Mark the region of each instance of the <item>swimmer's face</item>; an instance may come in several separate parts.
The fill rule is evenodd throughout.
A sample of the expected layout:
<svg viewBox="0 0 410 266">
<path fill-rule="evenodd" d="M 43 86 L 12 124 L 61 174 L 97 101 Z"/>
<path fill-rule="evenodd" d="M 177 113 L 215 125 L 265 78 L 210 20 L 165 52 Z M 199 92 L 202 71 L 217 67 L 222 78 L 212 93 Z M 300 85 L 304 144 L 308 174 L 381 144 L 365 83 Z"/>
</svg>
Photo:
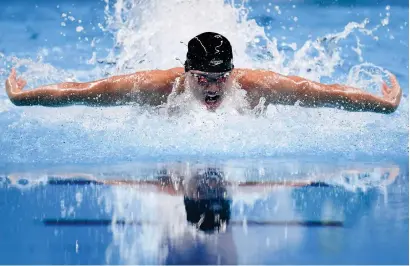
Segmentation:
<svg viewBox="0 0 410 266">
<path fill-rule="evenodd" d="M 232 81 L 231 72 L 214 73 L 192 70 L 187 73 L 188 84 L 193 93 L 194 97 L 206 106 L 208 110 L 214 110 L 219 107 L 228 89 L 228 88 L 232 86 Z"/>
</svg>

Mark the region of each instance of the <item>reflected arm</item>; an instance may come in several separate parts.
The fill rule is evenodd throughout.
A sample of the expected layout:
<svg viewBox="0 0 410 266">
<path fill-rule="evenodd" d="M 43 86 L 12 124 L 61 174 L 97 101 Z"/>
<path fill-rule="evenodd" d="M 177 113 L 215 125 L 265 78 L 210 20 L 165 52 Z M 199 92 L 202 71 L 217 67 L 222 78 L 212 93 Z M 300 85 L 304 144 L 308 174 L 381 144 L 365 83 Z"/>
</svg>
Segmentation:
<svg viewBox="0 0 410 266">
<path fill-rule="evenodd" d="M 139 179 L 120 179 L 122 178 L 104 179 L 98 178 L 91 174 L 79 173 L 72 173 L 70 174 L 59 174 L 53 175 L 48 177 L 47 183 L 50 185 L 96 185 L 119 186 L 127 186 L 132 187 L 139 190 L 143 190 L 151 187 L 155 187 L 161 192 L 171 195 L 178 195 L 183 193 L 183 189 L 181 183 L 174 184 L 171 180 L 171 176 L 159 176 L 154 179 L 147 180 Z"/>
</svg>

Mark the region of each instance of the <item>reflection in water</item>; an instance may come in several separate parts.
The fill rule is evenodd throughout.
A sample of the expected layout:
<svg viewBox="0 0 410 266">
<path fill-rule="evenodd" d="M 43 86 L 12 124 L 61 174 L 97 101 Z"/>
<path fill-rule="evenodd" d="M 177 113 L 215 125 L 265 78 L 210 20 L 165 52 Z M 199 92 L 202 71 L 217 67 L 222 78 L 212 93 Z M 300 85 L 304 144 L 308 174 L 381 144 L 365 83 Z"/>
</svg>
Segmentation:
<svg viewBox="0 0 410 266">
<path fill-rule="evenodd" d="M 320 248 L 322 263 L 332 261 L 329 256 L 337 257 L 357 243 L 364 245 L 369 236 L 367 230 L 359 230 L 356 236 L 362 240 L 358 241 L 347 235 L 345 230 L 352 230 L 364 223 L 370 223 L 369 214 L 386 202 L 388 185 L 394 183 L 399 173 L 399 168 L 394 165 L 349 164 L 329 167 L 325 164 L 292 164 L 288 162 L 264 167 L 178 163 L 158 165 L 151 167 L 129 167 L 113 169 L 108 173 L 102 169 L 76 173 L 66 173 L 50 170 L 42 175 L 31 173 L 31 177 L 24 173 L 7 174 L 7 186 L 23 186 L 31 184 L 90 186 L 103 188 L 103 197 L 98 199 L 110 215 L 111 219 L 83 219 L 69 215 L 55 219 L 43 220 L 47 225 L 110 225 L 113 240 L 106 250 L 106 263 L 145 264 L 206 264 L 273 263 L 290 261 L 304 263 L 295 259 L 298 251 L 314 246 Z M 290 257 L 284 261 L 283 254 Z M 318 263 L 317 257 L 313 262 Z"/>
<path fill-rule="evenodd" d="M 229 223 L 231 212 L 230 210 L 231 200 L 228 195 L 226 183 L 224 179 L 223 174 L 220 170 L 210 168 L 201 173 L 199 173 L 189 179 L 184 188 L 184 203 L 187 217 L 187 221 L 195 225 L 199 229 L 207 232 L 221 229 L 225 231 L 226 227 Z"/>
<path fill-rule="evenodd" d="M 133 192 L 141 196 L 139 200 L 142 205 L 139 213 L 149 212 L 150 221 L 138 228 L 132 226 L 113 226 L 113 231 L 121 238 L 113 247 L 118 249 L 122 263 L 148 263 L 187 264 L 237 264 L 236 250 L 229 224 L 231 212 L 231 196 L 228 189 L 231 184 L 227 182 L 222 171 L 216 168 L 205 168 L 196 170 L 189 174 L 169 169 L 164 169 L 155 179 L 148 182 L 139 181 Z M 144 258 L 146 254 L 139 253 L 129 257 L 129 247 L 133 247 L 134 251 L 139 250 L 146 250 L 146 245 L 153 245 L 148 258 Z M 127 214 L 123 212 L 119 214 L 114 206 L 114 216 L 118 215 L 127 220 Z M 151 197 L 155 190 L 155 197 Z"/>
</svg>

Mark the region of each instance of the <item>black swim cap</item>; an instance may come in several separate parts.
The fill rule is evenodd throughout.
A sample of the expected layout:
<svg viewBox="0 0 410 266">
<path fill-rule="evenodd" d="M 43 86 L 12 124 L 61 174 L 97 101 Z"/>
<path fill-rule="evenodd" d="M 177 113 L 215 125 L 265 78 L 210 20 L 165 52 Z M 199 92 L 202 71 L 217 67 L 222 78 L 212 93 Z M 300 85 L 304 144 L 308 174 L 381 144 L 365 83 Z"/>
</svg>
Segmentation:
<svg viewBox="0 0 410 266">
<path fill-rule="evenodd" d="M 197 226 L 197 229 L 202 230 L 200 231 L 211 233 L 220 231 L 223 223 L 227 225 L 229 224 L 231 213 L 231 200 L 222 198 L 212 199 L 191 199 L 185 196 L 184 199 L 184 203 L 188 222 Z"/>
<path fill-rule="evenodd" d="M 185 71 L 196 70 L 207 72 L 225 72 L 233 70 L 233 59 L 232 48 L 230 42 L 223 36 L 217 33 L 209 32 L 205 32 L 191 39 L 188 43 L 188 47 L 187 58 L 185 62 Z"/>
</svg>

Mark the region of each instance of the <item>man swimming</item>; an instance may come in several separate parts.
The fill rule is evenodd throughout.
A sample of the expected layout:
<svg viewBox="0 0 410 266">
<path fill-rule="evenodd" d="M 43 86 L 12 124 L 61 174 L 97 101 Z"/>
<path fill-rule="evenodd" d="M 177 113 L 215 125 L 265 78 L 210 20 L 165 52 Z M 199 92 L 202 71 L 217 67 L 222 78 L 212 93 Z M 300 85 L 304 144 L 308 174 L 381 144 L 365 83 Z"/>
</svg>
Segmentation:
<svg viewBox="0 0 410 266">
<path fill-rule="evenodd" d="M 6 90 L 10 99 L 15 105 L 22 106 L 40 105 L 47 106 L 62 106 L 78 104 L 94 106 L 107 106 L 133 103 L 146 104 L 157 106 L 166 103 L 171 92 L 182 93 L 189 90 L 196 100 L 212 111 L 218 108 L 227 96 L 227 91 L 237 85 L 246 92 L 246 98 L 251 108 L 255 107 L 263 96 L 266 104 L 274 104 L 293 105 L 297 103 L 301 106 L 308 107 L 332 107 L 350 111 L 376 112 L 389 114 L 396 110 L 401 100 L 402 91 L 394 75 L 390 75 L 391 87 L 383 82 L 382 87 L 383 97 L 376 96 L 356 88 L 338 84 L 323 84 L 295 76 L 284 76 L 271 71 L 234 68 L 232 48 L 228 40 L 220 34 L 209 32 L 205 32 L 191 39 L 188 44 L 188 50 L 184 68 L 174 68 L 166 70 L 160 70 L 142 71 L 131 74 L 115 76 L 95 81 L 82 83 L 66 82 L 58 84 L 43 86 L 27 91 L 22 91 L 26 83 L 22 78 L 17 79 L 14 68 L 6 81 Z"/>
</svg>

